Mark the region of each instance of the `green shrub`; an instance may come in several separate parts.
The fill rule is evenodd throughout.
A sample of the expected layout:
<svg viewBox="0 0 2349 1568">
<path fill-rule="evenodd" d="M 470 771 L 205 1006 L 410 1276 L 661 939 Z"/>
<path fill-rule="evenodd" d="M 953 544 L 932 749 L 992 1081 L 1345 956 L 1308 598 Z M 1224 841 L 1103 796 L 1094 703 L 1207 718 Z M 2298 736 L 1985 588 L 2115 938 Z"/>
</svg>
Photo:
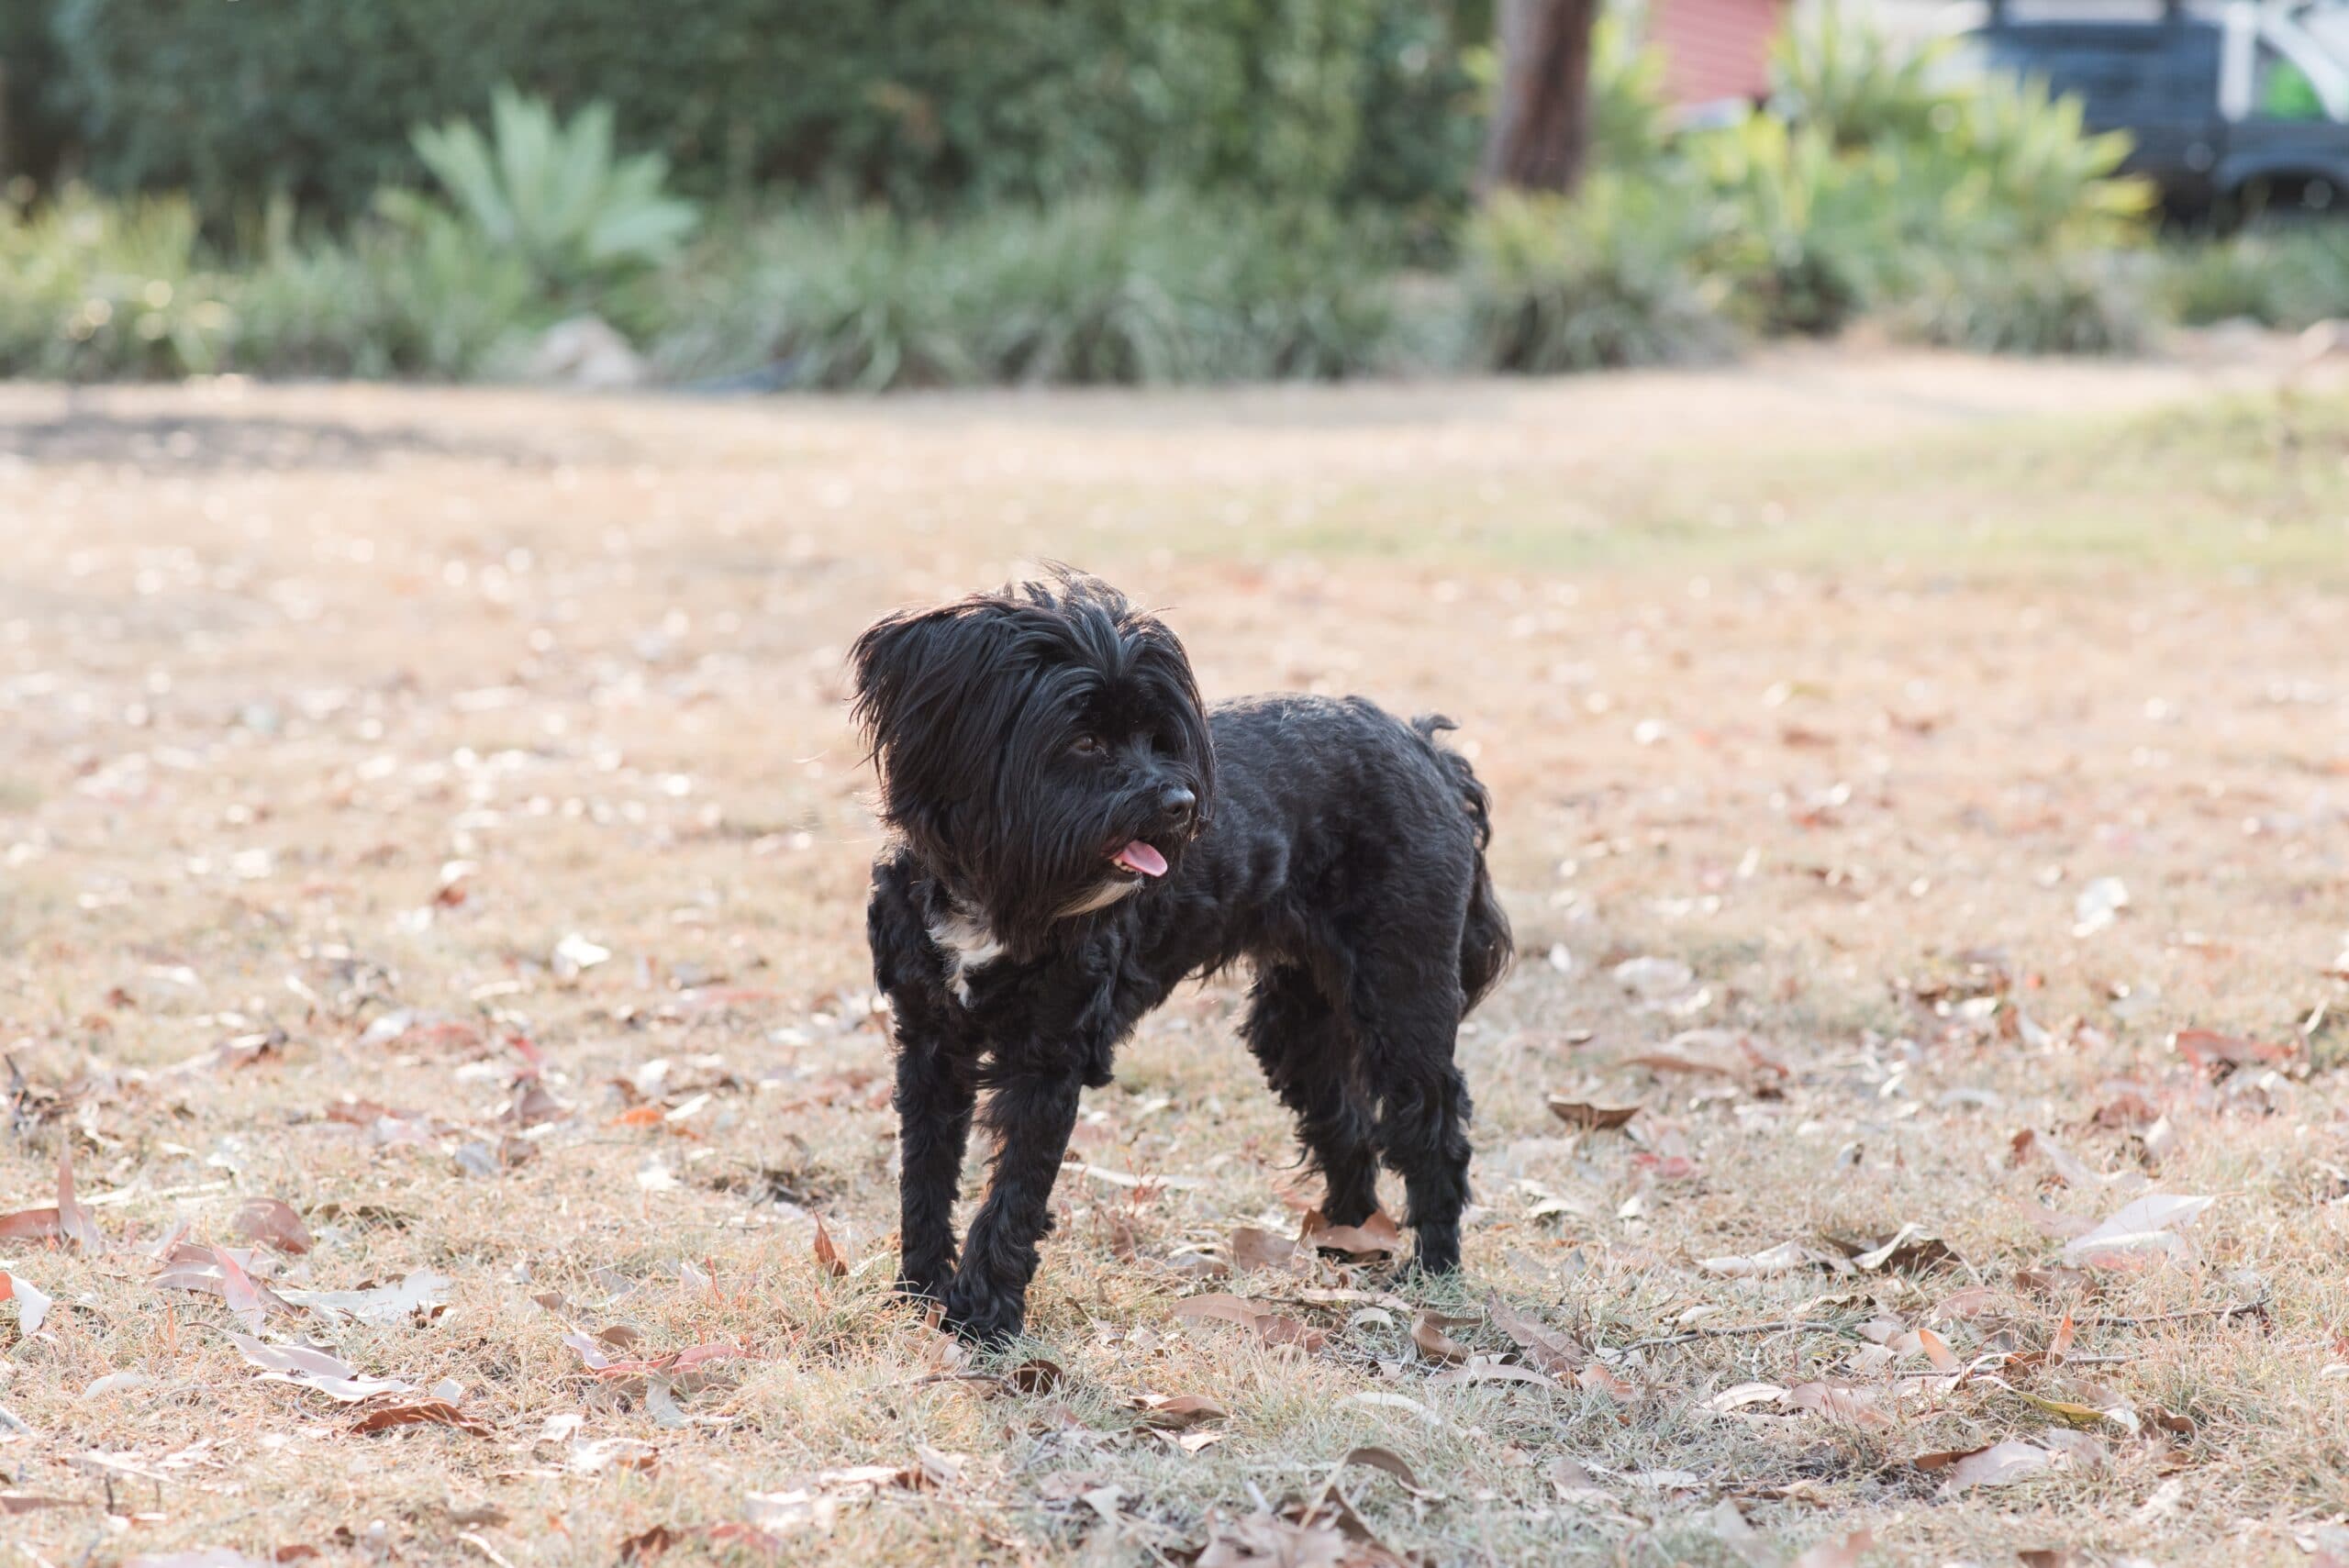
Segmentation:
<svg viewBox="0 0 2349 1568">
<path fill-rule="evenodd" d="M 2245 231 L 2224 239 L 2182 242 L 2171 248 L 2163 258 L 2158 293 L 2167 313 L 2188 326 L 2245 317 L 2271 327 L 2297 328 L 2349 313 L 2349 239 L 2333 228 L 2312 227 Z"/>
<path fill-rule="evenodd" d="M 612 143 L 612 111 L 607 104 L 591 104 L 564 125 L 546 103 L 502 85 L 493 95 L 493 136 L 487 139 L 468 120 L 417 128 L 413 138 L 418 154 L 460 212 L 491 248 L 518 254 L 548 293 L 561 293 L 671 259 L 699 218 L 692 205 L 665 195 L 666 160 L 655 152 L 616 160 Z M 378 203 L 395 196 L 395 212 L 406 198 L 404 193 L 380 193 Z"/>
<path fill-rule="evenodd" d="M 1900 272 L 1902 239 L 1891 211 L 1891 195 L 1899 174 L 1895 158 L 1869 149 L 1839 152 L 1824 129 L 1752 116 L 1737 125 L 1694 139 L 1709 184 L 1723 198 L 1706 260 L 1709 270 L 1728 280 L 1736 311 L 1748 324 L 1765 333 L 1829 334 L 1838 330 L 1880 298 Z"/>
<path fill-rule="evenodd" d="M 72 186 L 49 202 L 31 208 L 0 198 L 0 374 L 73 379 L 164 376 L 208 371 L 217 366 L 233 324 L 222 281 L 202 266 L 195 217 L 184 199 L 150 197 L 118 205 Z"/>
<path fill-rule="evenodd" d="M 1723 353 L 1732 338 L 1720 314 L 1719 287 L 1698 274 L 1698 263 L 1706 238 L 1706 206 L 1699 194 L 1607 171 L 1588 175 L 1573 199 L 1502 195 L 1490 201 L 1467 224 L 1464 240 L 1464 289 L 1468 319 L 1464 360 L 1475 368 L 1535 374 L 1702 359 Z"/>
<path fill-rule="evenodd" d="M 878 211 L 791 213 L 695 257 L 680 269 L 657 313 L 676 324 L 657 343 L 656 360 L 672 373 L 694 379 L 765 371 L 781 384 L 866 389 L 985 382 L 1146 384 L 1354 374 L 1380 361 L 1393 330 L 1387 269 L 1375 238 L 1325 215 L 1275 215 L 1257 206 L 1163 193 L 1152 198 L 1082 197 L 1042 211 L 1004 208 L 955 223 L 916 222 Z"/>
<path fill-rule="evenodd" d="M 1917 293 L 1894 317 L 1895 328 L 1915 340 L 1992 353 L 2104 355 L 2138 353 L 2146 346 L 2148 300 L 2125 255 L 2081 247 L 2054 247 L 2034 252 L 1964 257 L 1931 267 Z"/>
<path fill-rule="evenodd" d="M 1664 88 L 1664 58 L 1659 50 L 1646 42 L 1616 13 L 1602 16 L 1594 26 L 1588 95 L 1590 124 L 1590 161 L 1594 168 L 1650 175 L 1663 165 L 1671 148 L 1671 109 Z"/>
<path fill-rule="evenodd" d="M 1772 111 L 1794 125 L 1821 130 L 1840 150 L 1884 144 L 1921 145 L 1955 129 L 1959 95 L 1951 87 L 1947 43 L 1938 41 L 1921 46 L 1896 39 L 1869 19 L 1854 20 L 1831 2 L 1781 33 L 1771 52 Z"/>
<path fill-rule="evenodd" d="M 408 129 L 474 111 L 505 81 L 565 107 L 608 101 L 621 142 L 663 152 L 686 189 L 708 195 L 776 184 L 917 208 L 1172 183 L 1260 195 L 1456 209 L 1480 127 L 1477 102 L 1459 61 L 1449 0 L 689 0 L 648 8 L 635 0 L 16 0 L 50 11 L 61 57 L 61 91 L 94 178 L 110 189 L 188 188 L 206 214 L 229 217 L 280 188 L 304 205 L 351 217 L 366 209 L 377 186 L 414 184 L 419 172 Z"/>
<path fill-rule="evenodd" d="M 234 286 L 233 367 L 255 374 L 460 379 L 487 370 L 537 319 L 543 307 L 537 281 L 519 256 L 492 245 L 450 215 L 427 209 L 400 218 L 382 217 L 356 224 L 343 239 L 295 237 L 288 208 L 276 208 L 260 257 Z"/>
</svg>

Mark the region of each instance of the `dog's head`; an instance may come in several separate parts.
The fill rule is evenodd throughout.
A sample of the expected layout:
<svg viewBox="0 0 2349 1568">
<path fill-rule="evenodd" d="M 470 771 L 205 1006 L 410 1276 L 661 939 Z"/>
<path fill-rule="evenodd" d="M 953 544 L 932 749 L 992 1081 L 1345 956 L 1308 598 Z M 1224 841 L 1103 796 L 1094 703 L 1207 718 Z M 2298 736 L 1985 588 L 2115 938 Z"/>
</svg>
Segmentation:
<svg viewBox="0 0 2349 1568">
<path fill-rule="evenodd" d="M 884 817 L 1015 955 L 1030 956 L 1051 945 L 1058 923 L 1100 909 L 1167 876 L 1205 821 L 1213 795 L 1213 758 L 1202 704 L 1183 646 L 1167 628 L 1099 579 L 1059 568 L 1048 578 L 884 619 L 860 636 L 852 651 L 855 713 L 880 773 Z"/>
</svg>

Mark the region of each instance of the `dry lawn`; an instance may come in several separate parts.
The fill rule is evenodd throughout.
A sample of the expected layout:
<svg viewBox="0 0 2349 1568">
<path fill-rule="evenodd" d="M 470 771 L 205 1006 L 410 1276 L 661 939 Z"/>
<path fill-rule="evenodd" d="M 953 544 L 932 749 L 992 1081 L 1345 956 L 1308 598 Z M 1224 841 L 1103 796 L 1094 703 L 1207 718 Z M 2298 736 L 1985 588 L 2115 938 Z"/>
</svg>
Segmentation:
<svg viewBox="0 0 2349 1568">
<path fill-rule="evenodd" d="M 2202 371 L 1798 355 L 1711 375 L 1237 395 L 709 404 L 346 388 L 0 392 L 0 1043 L 8 1062 L 0 1212 L 50 1207 L 70 1149 L 74 1200 L 0 1224 L 0 1563 L 106 1564 L 201 1548 L 317 1562 L 1775 1562 L 2096 1561 L 2349 1560 L 2348 1084 L 2349 402 Z M 1288 1129 L 1233 1036 L 1236 984 L 1202 986 L 1147 1022 L 1082 1123 L 1019 1354 L 971 1361 L 894 1301 L 888 1052 L 862 951 L 861 892 L 876 837 L 839 702 L 844 643 L 881 609 L 988 583 L 1041 556 L 1071 557 L 1170 610 L 1211 694 L 1304 686 L 1451 712 L 1501 805 L 1496 863 L 1523 957 L 1464 1033 L 1480 1194 L 1457 1286 L 1396 1283 L 1380 1262 L 1291 1253 L 1303 1204 Z M 305 1343 L 402 1391 L 263 1370 Z M 1549 1099 L 1637 1111 L 1620 1129 L 1577 1126 Z"/>
</svg>

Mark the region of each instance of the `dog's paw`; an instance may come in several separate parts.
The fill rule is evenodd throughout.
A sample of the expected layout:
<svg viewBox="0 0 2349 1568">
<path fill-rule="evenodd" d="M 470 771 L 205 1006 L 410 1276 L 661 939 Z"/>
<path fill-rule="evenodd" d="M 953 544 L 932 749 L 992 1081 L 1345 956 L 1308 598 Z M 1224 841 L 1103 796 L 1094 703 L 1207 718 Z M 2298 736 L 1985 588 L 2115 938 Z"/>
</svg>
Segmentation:
<svg viewBox="0 0 2349 1568">
<path fill-rule="evenodd" d="M 984 1347 L 1000 1347 L 1019 1338 L 1024 1327 L 1024 1301 L 1016 1296 L 972 1291 L 958 1286 L 947 1292 L 943 1326 L 968 1342 Z"/>
</svg>

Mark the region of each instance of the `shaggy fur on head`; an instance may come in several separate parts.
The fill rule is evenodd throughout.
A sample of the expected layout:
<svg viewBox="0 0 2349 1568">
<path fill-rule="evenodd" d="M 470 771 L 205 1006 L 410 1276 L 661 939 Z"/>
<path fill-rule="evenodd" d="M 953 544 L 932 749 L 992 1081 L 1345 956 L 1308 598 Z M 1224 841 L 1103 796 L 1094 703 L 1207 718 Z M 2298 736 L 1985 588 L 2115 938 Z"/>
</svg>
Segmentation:
<svg viewBox="0 0 2349 1568">
<path fill-rule="evenodd" d="M 902 1171 L 901 1289 L 942 1302 L 949 1325 L 982 1341 L 1017 1335 L 1082 1087 L 1109 1082 L 1115 1049 L 1182 979 L 1247 961 L 1254 977 L 1243 1034 L 1328 1184 L 1323 1211 L 1334 1225 L 1358 1225 L 1373 1212 L 1381 1161 L 1402 1177 L 1419 1268 L 1455 1270 L 1467 1184 L 1469 1095 L 1452 1058 L 1458 1024 L 1508 963 L 1510 936 L 1485 866 L 1489 800 L 1464 758 L 1435 744 L 1442 717 L 1403 723 L 1364 699 L 1270 695 L 1205 706 L 1178 639 L 1100 580 L 1061 569 L 1048 578 L 880 620 L 853 646 L 854 710 L 880 772 L 883 814 L 896 838 L 875 865 L 867 923 L 878 984 L 893 1003 Z M 959 1256 L 951 1217 L 974 1113 L 996 1135 L 991 1183 Z"/>
</svg>

